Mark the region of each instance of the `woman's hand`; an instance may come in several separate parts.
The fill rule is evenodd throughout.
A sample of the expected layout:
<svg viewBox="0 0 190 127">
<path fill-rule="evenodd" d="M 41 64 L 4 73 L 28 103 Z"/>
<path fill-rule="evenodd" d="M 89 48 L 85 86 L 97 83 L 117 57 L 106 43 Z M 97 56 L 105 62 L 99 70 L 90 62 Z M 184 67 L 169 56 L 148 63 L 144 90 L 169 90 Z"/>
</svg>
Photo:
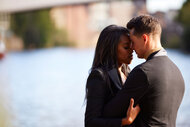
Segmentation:
<svg viewBox="0 0 190 127">
<path fill-rule="evenodd" d="M 140 111 L 140 109 L 139 105 L 137 105 L 134 107 L 133 108 L 134 104 L 134 100 L 135 99 L 131 98 L 129 107 L 128 108 L 126 116 L 127 115 L 126 117 L 122 119 L 122 125 L 130 125 L 135 119 Z"/>
</svg>

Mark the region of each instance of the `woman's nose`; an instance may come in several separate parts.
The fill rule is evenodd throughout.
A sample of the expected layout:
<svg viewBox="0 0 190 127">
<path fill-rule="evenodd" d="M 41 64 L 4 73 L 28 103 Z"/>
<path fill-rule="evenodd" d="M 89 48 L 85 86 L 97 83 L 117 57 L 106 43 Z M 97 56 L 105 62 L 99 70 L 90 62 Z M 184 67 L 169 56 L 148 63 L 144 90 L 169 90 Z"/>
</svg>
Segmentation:
<svg viewBox="0 0 190 127">
<path fill-rule="evenodd" d="M 133 53 L 133 49 L 131 47 L 129 50 L 130 55 L 131 54 Z"/>
</svg>

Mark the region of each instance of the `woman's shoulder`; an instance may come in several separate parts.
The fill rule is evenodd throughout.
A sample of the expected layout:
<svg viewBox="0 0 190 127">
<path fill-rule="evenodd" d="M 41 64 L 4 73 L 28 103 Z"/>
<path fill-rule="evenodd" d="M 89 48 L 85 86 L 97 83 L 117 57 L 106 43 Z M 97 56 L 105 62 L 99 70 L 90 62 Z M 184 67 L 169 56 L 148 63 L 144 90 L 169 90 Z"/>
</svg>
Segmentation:
<svg viewBox="0 0 190 127">
<path fill-rule="evenodd" d="M 104 70 L 103 70 L 100 68 L 93 68 L 95 69 L 91 69 L 90 73 L 87 79 L 87 88 L 90 89 L 105 89 L 107 81 L 106 80 L 105 73 L 104 75 Z"/>
<path fill-rule="evenodd" d="M 105 77 L 105 70 L 102 68 L 99 67 L 91 69 L 89 76 L 89 78 L 92 77 L 98 77 L 104 80 L 106 80 Z"/>
</svg>

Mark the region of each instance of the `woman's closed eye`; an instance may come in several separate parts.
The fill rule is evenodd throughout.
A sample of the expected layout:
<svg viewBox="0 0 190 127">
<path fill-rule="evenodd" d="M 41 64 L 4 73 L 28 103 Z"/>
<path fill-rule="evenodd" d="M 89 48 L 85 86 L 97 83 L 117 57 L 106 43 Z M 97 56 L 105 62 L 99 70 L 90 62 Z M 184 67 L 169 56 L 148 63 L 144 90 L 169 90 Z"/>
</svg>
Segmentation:
<svg viewBox="0 0 190 127">
<path fill-rule="evenodd" d="M 123 48 L 127 50 L 131 47 L 127 46 L 125 47 Z"/>
</svg>

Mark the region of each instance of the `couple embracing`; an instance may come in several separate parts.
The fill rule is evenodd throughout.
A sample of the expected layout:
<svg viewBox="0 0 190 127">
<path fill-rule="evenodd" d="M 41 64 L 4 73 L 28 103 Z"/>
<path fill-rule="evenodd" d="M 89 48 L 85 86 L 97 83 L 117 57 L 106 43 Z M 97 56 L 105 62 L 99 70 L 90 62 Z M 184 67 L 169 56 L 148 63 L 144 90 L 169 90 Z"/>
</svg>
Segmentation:
<svg viewBox="0 0 190 127">
<path fill-rule="evenodd" d="M 160 41 L 162 28 L 158 20 L 150 15 L 141 15 L 131 19 L 127 24 L 127 28 L 114 25 L 107 26 L 100 34 L 96 47 L 95 54 L 91 70 L 86 85 L 86 100 L 87 100 L 85 116 L 85 127 L 119 127 L 123 126 L 130 127 L 175 127 L 177 114 L 180 105 L 184 94 L 184 81 L 181 73 L 177 66 L 169 59 L 166 52 L 162 46 Z M 145 62 L 137 66 L 131 71 L 128 66 L 131 62 L 133 58 L 133 49 L 138 57 L 147 60 Z"/>
</svg>

